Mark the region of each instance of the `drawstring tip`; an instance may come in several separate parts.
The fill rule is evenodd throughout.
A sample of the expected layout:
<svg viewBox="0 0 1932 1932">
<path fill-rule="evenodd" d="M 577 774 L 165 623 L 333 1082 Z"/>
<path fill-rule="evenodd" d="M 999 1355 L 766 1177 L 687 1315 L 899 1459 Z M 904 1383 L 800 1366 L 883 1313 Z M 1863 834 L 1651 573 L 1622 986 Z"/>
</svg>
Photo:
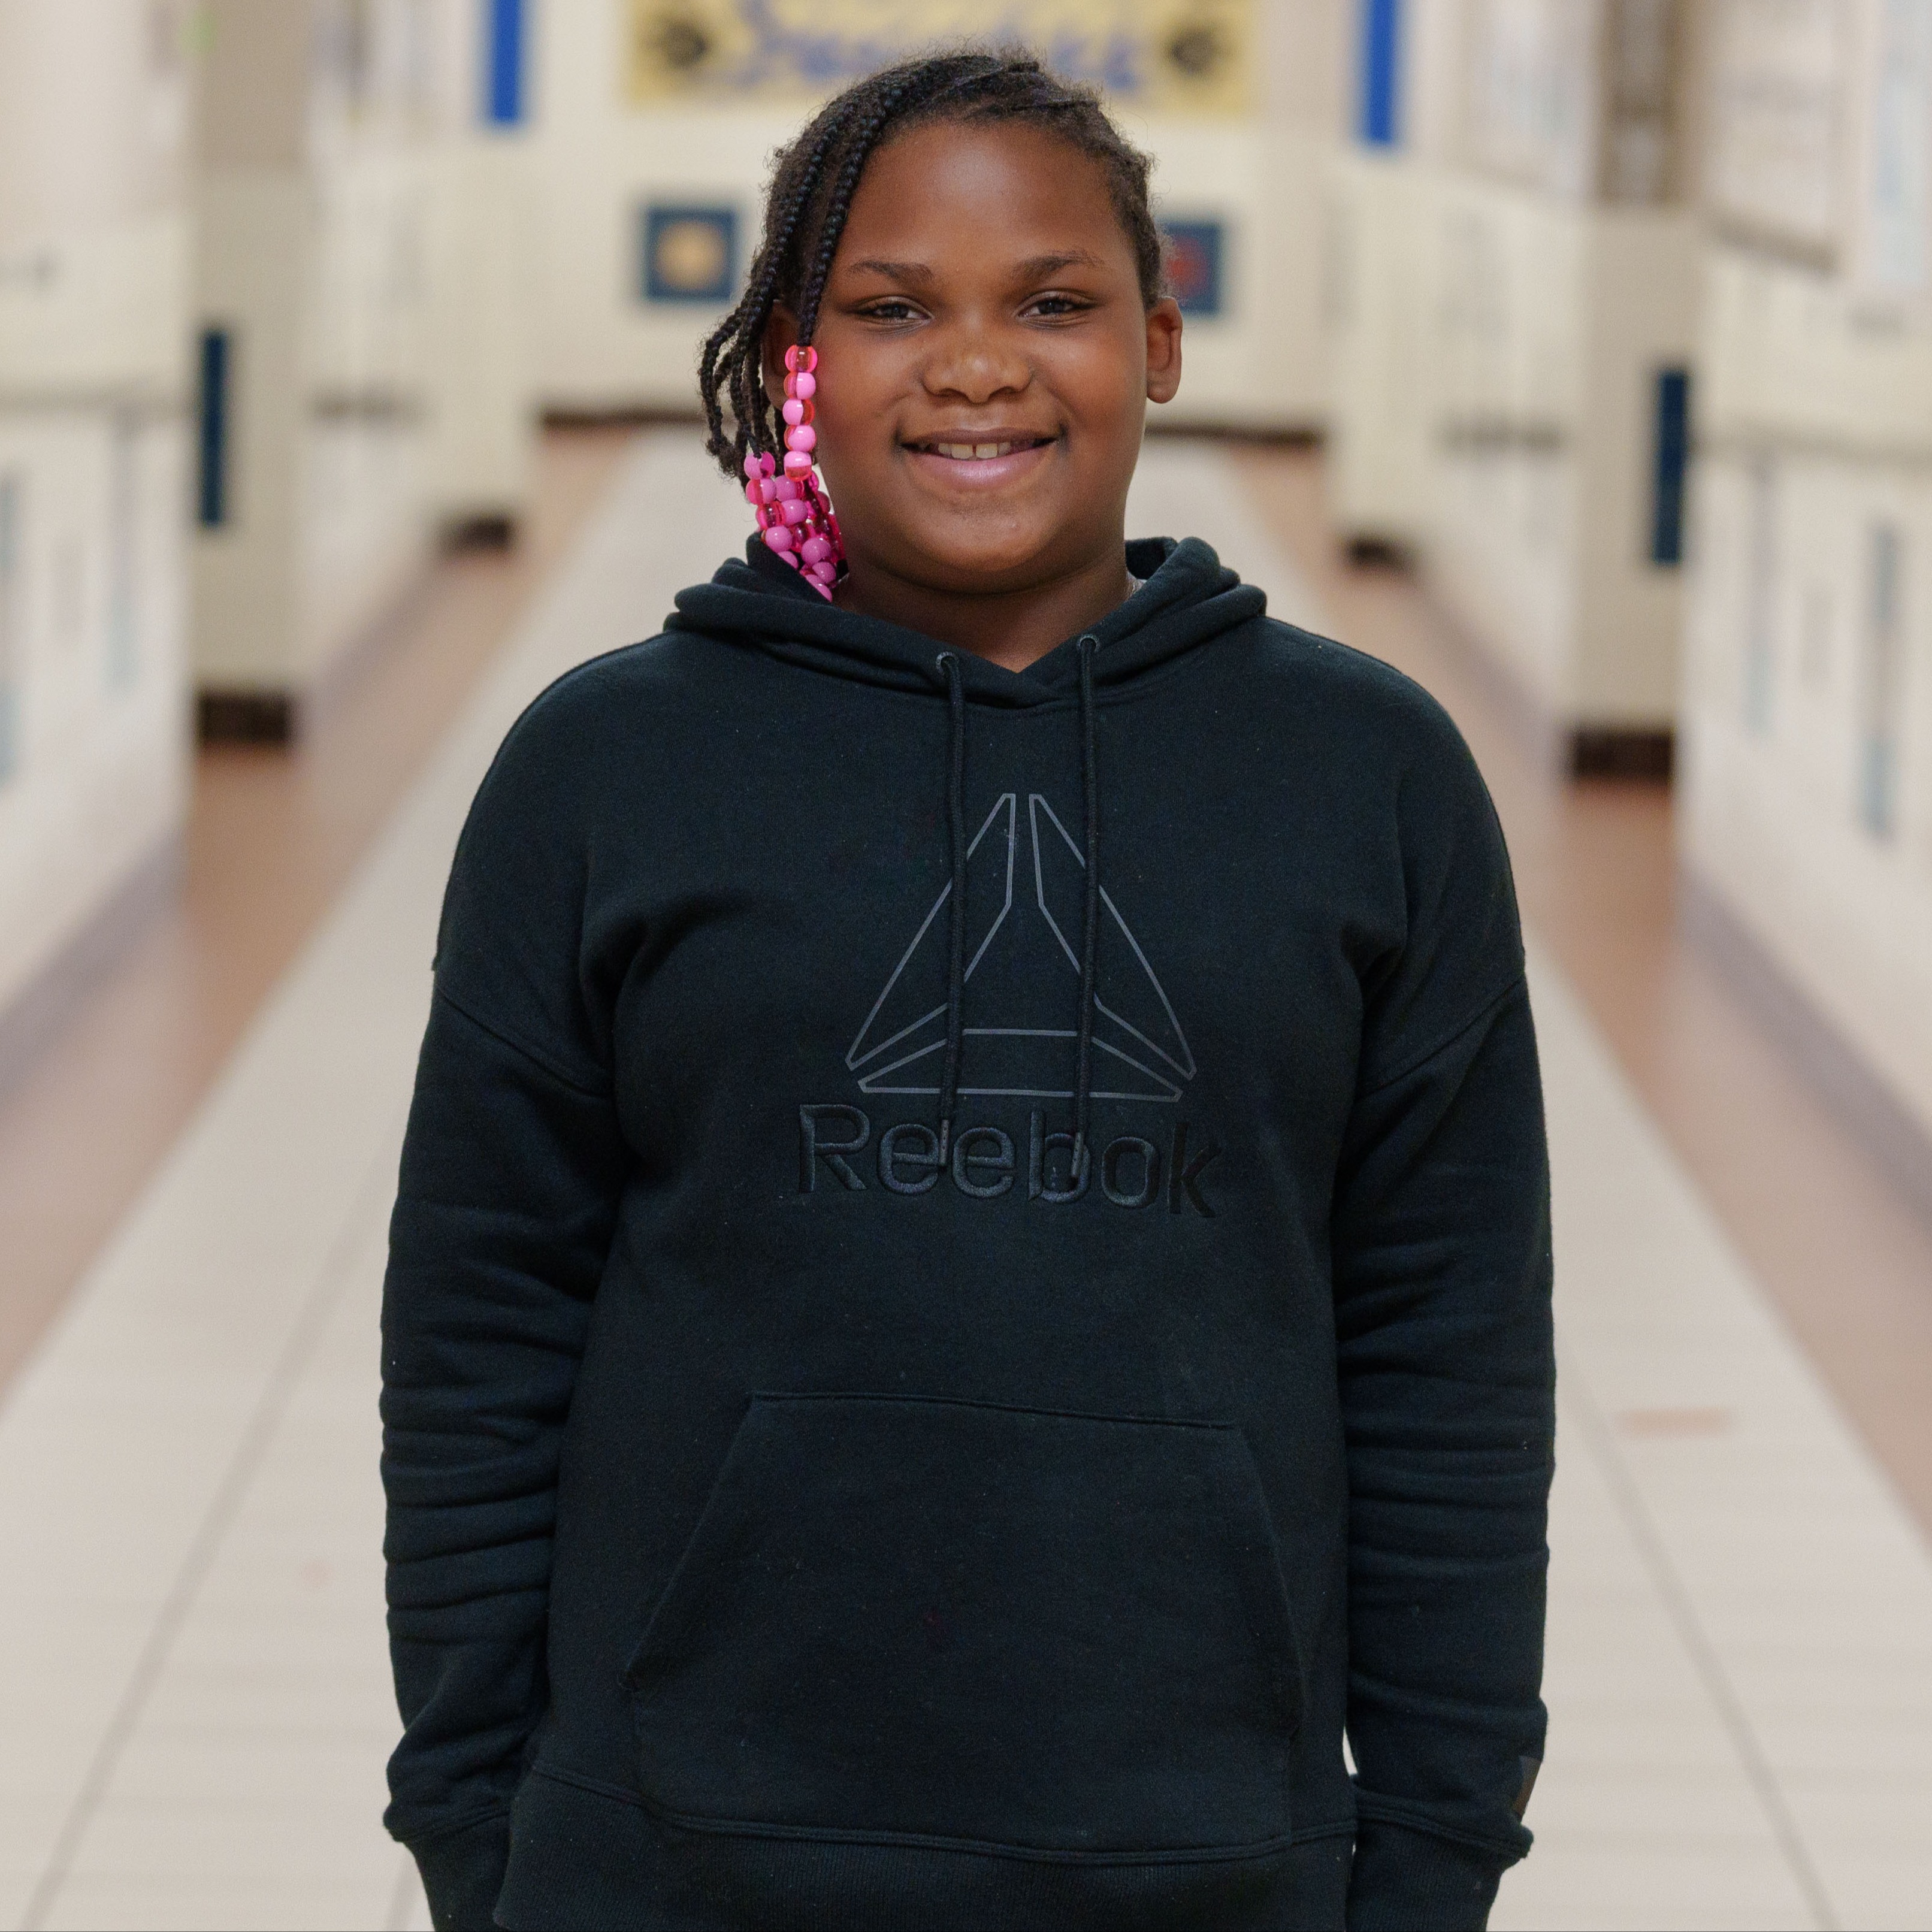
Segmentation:
<svg viewBox="0 0 1932 1932">
<path fill-rule="evenodd" d="M 943 1168 L 950 1159 L 950 1138 L 952 1122 L 950 1116 L 942 1119 L 939 1125 L 938 1162 Z"/>
</svg>

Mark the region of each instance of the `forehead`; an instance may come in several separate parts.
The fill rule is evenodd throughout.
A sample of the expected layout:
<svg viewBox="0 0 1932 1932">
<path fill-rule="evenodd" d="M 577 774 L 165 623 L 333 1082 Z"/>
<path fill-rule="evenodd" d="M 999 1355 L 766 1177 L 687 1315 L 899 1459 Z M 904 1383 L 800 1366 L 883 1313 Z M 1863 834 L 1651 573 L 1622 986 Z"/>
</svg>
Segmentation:
<svg viewBox="0 0 1932 1932">
<path fill-rule="evenodd" d="M 883 145 L 868 160 L 854 195 L 838 252 L 842 261 L 875 256 L 928 262 L 1022 258 L 1082 250 L 1132 267 L 1132 249 L 1116 213 L 1102 164 L 1053 132 L 1023 122 L 941 121 L 915 128 Z"/>
</svg>

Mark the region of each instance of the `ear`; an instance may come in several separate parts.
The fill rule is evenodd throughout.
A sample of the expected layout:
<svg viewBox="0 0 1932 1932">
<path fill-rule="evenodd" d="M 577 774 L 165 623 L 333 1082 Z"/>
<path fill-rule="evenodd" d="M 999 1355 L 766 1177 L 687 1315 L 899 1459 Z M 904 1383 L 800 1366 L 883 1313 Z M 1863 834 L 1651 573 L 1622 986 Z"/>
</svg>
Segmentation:
<svg viewBox="0 0 1932 1932">
<path fill-rule="evenodd" d="M 782 303 L 775 303 L 764 327 L 761 350 L 764 386 L 768 398 L 776 408 L 782 405 L 786 372 L 784 359 L 786 350 L 796 340 L 797 318 L 795 312 Z"/>
<path fill-rule="evenodd" d="M 1149 401 L 1162 404 L 1172 400 L 1180 386 L 1182 363 L 1181 344 L 1183 318 L 1177 302 L 1171 297 L 1162 297 L 1148 312 L 1146 320 L 1147 394 Z"/>
</svg>

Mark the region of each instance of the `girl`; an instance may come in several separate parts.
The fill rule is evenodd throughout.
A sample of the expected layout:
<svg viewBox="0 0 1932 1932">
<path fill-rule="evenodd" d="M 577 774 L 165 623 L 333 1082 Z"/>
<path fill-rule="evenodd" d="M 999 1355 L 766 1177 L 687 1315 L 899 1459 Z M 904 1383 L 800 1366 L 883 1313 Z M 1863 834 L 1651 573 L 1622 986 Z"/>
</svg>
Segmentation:
<svg viewBox="0 0 1932 1932">
<path fill-rule="evenodd" d="M 1124 507 L 1148 402 L 1176 392 L 1182 325 L 1162 290 L 1147 169 L 1092 98 L 1022 57 L 968 50 L 895 67 L 834 99 L 780 160 L 747 292 L 703 358 L 711 448 L 752 500 L 760 532 L 648 643 L 586 664 L 545 693 L 512 731 L 477 800 L 454 862 L 394 1227 L 384 1324 L 392 1649 L 404 1720 L 388 1822 L 418 1857 L 438 1926 L 843 1928 L 1475 1927 L 1527 1838 L 1519 1817 L 1544 1737 L 1539 1684 L 1552 1384 L 1545 1147 L 1517 922 L 1499 829 L 1464 746 L 1432 702 L 1384 665 L 1284 625 L 1199 541 L 1124 542 Z"/>
</svg>

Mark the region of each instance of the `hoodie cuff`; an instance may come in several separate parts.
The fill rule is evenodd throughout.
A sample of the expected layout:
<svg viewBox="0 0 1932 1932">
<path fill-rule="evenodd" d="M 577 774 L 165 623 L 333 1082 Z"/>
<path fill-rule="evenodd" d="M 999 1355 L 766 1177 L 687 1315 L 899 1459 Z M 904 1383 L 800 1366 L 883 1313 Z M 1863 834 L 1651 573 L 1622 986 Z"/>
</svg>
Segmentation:
<svg viewBox="0 0 1932 1932">
<path fill-rule="evenodd" d="M 494 1908 L 503 1886 L 510 1846 L 510 1817 L 504 1812 L 410 1844 L 421 1875 L 436 1932 L 495 1932 Z"/>
<path fill-rule="evenodd" d="M 1347 1932 L 1482 1932 L 1503 1870 L 1510 1861 L 1508 1855 L 1380 1820 L 1363 1818 L 1358 1830 L 1346 1911 Z"/>
</svg>

